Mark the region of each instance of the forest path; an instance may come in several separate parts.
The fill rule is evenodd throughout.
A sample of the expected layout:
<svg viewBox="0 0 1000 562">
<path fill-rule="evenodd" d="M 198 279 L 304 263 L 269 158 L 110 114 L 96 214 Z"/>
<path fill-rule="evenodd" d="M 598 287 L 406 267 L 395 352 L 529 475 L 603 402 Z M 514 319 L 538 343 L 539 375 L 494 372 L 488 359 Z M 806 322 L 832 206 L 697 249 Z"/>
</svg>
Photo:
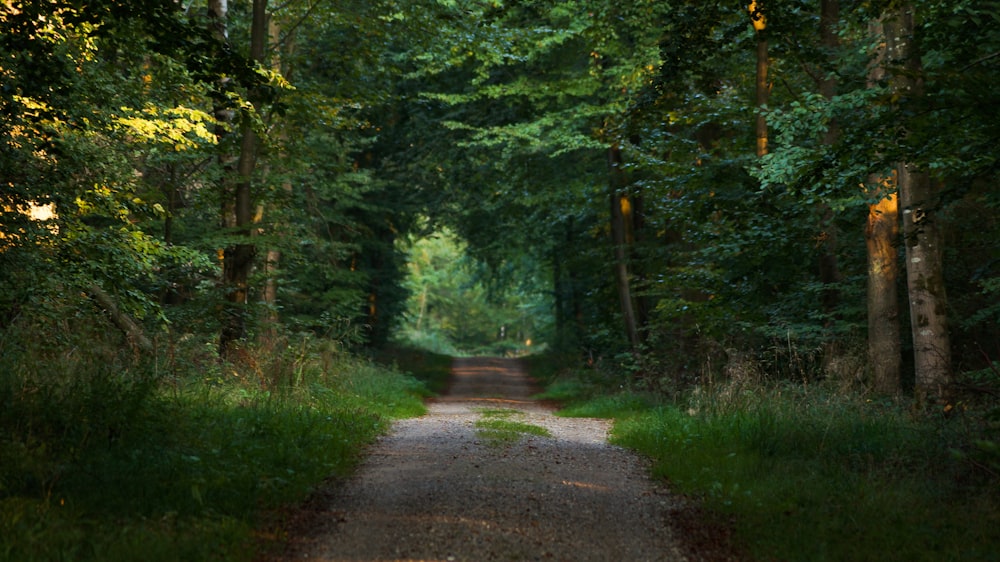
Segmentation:
<svg viewBox="0 0 1000 562">
<path fill-rule="evenodd" d="M 518 360 L 491 358 L 455 359 L 451 389 L 445 396 L 430 402 L 428 415 L 397 422 L 390 433 L 374 446 L 354 477 L 313 498 L 307 525 L 293 528 L 284 560 L 311 561 L 471 561 L 508 560 L 625 561 L 661 560 L 680 561 L 703 558 L 673 536 L 678 526 L 668 519 L 684 511 L 681 501 L 650 481 L 645 464 L 636 455 L 607 443 L 608 420 L 555 417 L 550 408 L 529 398 L 537 391 Z M 485 417 L 547 428 L 551 436 L 525 436 L 500 444 L 477 433 L 476 422 Z"/>
</svg>

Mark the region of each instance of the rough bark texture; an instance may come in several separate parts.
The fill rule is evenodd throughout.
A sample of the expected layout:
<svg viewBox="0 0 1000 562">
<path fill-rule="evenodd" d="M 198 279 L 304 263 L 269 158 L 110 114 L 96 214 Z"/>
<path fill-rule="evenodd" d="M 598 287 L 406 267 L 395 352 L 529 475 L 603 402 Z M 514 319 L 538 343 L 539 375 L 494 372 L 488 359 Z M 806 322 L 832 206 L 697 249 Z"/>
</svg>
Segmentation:
<svg viewBox="0 0 1000 562">
<path fill-rule="evenodd" d="M 919 401 L 938 402 L 947 400 L 952 376 L 950 342 L 947 312 L 947 301 L 943 275 L 942 240 L 934 209 L 938 203 L 926 173 L 914 171 L 908 163 L 901 163 L 899 169 L 900 200 L 903 210 L 903 234 L 906 251 L 907 284 L 915 362 L 915 390 Z"/>
<path fill-rule="evenodd" d="M 897 164 L 899 198 L 903 217 L 902 229 L 905 246 L 908 298 L 910 310 L 915 362 L 915 391 L 919 401 L 937 402 L 947 400 L 952 376 L 949 327 L 947 317 L 947 301 L 943 276 L 942 236 L 937 218 L 937 208 L 940 202 L 929 174 L 912 162 L 904 160 Z M 885 28 L 887 58 L 893 66 L 890 82 L 894 97 L 900 105 L 910 104 L 924 96 L 920 77 L 919 49 L 914 42 L 914 7 L 906 3 L 887 14 L 884 24 Z M 904 137 L 909 133 L 904 128 L 901 132 Z"/>
</svg>

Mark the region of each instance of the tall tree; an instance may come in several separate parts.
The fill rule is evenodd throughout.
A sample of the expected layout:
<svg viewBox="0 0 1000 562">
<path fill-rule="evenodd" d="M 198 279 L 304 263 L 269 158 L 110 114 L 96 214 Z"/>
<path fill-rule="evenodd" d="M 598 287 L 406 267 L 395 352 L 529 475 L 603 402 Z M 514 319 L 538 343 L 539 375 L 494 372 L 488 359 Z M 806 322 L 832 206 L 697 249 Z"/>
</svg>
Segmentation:
<svg viewBox="0 0 1000 562">
<path fill-rule="evenodd" d="M 252 184 L 258 156 L 258 134 L 262 92 L 258 84 L 247 91 L 251 108 L 245 108 L 240 121 L 241 137 L 233 197 L 234 221 L 234 242 L 225 248 L 223 256 L 223 283 L 226 292 L 227 308 L 220 336 L 220 353 L 226 356 L 232 349 L 233 344 L 246 338 L 247 307 L 249 292 L 249 282 L 257 246 L 250 240 L 254 213 Z M 250 60 L 261 65 L 264 61 L 268 37 L 267 20 L 267 0 L 253 0 L 250 55 Z"/>
<path fill-rule="evenodd" d="M 768 80 L 769 61 L 768 44 L 766 33 L 767 23 L 763 0 L 752 0 L 748 8 L 752 24 L 756 34 L 756 66 L 755 89 L 755 105 L 757 113 L 755 121 L 756 155 L 763 156 L 768 153 L 768 131 L 765 113 L 770 93 L 770 86 Z"/>
<path fill-rule="evenodd" d="M 874 390 L 882 394 L 895 395 L 901 391 L 901 377 L 902 343 L 900 331 L 900 315 L 898 295 L 899 271 L 899 220 L 897 188 L 895 174 L 889 175 L 875 173 L 869 175 L 866 186 L 868 191 L 868 217 L 865 231 L 867 255 L 867 358 L 871 374 L 871 383 Z M 868 88 L 875 88 L 884 80 L 887 72 L 886 46 L 882 22 L 872 22 L 870 26 L 872 36 L 878 40 L 878 45 L 869 73 Z"/>
<path fill-rule="evenodd" d="M 916 376 L 917 399 L 935 402 L 947 400 L 951 393 L 952 367 L 947 303 L 943 266 L 943 239 L 938 215 L 941 202 L 939 190 L 922 164 L 907 153 L 897 165 L 899 200 L 903 217 L 902 233 L 905 249 L 907 280 L 907 297 L 909 301 Z M 903 3 L 887 12 L 884 22 L 886 41 L 886 55 L 892 66 L 889 80 L 893 96 L 899 109 L 913 111 L 913 106 L 923 102 L 923 82 L 921 76 L 920 51 L 915 39 L 914 4 Z M 905 140 L 910 132 L 904 121 L 898 133 Z"/>
<path fill-rule="evenodd" d="M 627 238 L 628 222 L 631 221 L 632 211 L 629 197 L 625 193 L 628 184 L 619 144 L 614 144 L 608 151 L 610 218 L 610 226 L 615 277 L 620 303 L 620 309 L 628 342 L 633 353 L 637 354 L 641 343 L 638 320 L 633 299 L 629 266 L 629 243 Z"/>
</svg>

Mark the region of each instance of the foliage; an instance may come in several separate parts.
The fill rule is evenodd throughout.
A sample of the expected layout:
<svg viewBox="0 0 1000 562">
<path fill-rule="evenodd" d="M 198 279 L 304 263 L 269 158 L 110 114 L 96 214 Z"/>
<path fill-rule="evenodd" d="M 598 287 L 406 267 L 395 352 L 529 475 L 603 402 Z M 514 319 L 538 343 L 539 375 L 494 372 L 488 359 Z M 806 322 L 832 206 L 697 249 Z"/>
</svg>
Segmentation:
<svg viewBox="0 0 1000 562">
<path fill-rule="evenodd" d="M 485 271 L 476 269 L 476 264 L 463 257 L 463 248 L 448 230 L 412 242 L 409 249 L 407 289 L 411 295 L 406 318 L 398 337 L 411 343 L 440 352 L 455 354 L 497 354 L 523 353 L 545 336 L 548 305 L 536 278 L 517 278 L 528 271 L 511 267 L 509 271 Z"/>
<path fill-rule="evenodd" d="M 30 360 L 32 354 L 52 353 L 41 345 L 19 350 L 8 339 L 2 343 L 3 377 L 0 383 L 0 452 L 4 461 L 0 468 L 0 560 L 95 560 L 147 558 L 157 560 L 248 559 L 254 555 L 254 530 L 263 511 L 303 499 L 310 489 L 331 475 L 345 475 L 366 445 L 396 417 L 422 414 L 423 385 L 412 378 L 354 358 L 307 338 L 270 349 L 247 349 L 240 365 L 218 365 L 210 347 L 201 353 L 202 365 L 178 360 L 198 356 L 190 350 L 154 361 L 139 361 L 119 355 L 114 345 L 84 346 L 54 365 Z M 84 339 L 99 341 L 94 333 Z"/>
<path fill-rule="evenodd" d="M 867 399 L 826 386 L 746 381 L 699 387 L 674 401 L 650 401 L 632 390 L 606 388 L 602 393 L 577 393 L 560 414 L 614 418 L 613 441 L 653 458 L 653 475 L 668 480 L 675 491 L 697 499 L 721 520 L 732 521 L 737 539 L 755 558 L 791 560 L 990 560 L 996 555 L 991 546 L 997 539 L 999 474 L 989 459 L 998 430 L 988 411 L 967 409 L 953 417 L 914 417 L 903 404 Z M 557 394 L 577 379 L 565 373 L 548 390 Z"/>
</svg>

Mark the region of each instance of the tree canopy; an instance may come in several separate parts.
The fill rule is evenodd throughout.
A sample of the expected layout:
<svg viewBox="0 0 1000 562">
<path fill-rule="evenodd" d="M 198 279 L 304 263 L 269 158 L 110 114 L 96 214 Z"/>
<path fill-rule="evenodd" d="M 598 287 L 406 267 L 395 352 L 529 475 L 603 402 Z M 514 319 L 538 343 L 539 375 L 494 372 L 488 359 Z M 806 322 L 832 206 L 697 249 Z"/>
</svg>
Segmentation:
<svg viewBox="0 0 1000 562">
<path fill-rule="evenodd" d="M 675 389 L 749 356 L 790 377 L 835 377 L 897 392 L 905 386 L 944 402 L 956 374 L 984 372 L 996 359 L 1000 265 L 997 240 L 998 120 L 995 81 L 1000 65 L 997 3 L 961 0 L 712 2 L 486 0 L 215 2 L 45 0 L 0 4 L 0 173 L 1 321 L 4 330 L 53 330 L 66 319 L 102 317 L 131 344 L 190 336 L 238 344 L 277 333 L 306 331 L 368 346 L 428 326 L 427 299 L 436 299 L 436 326 L 459 344 L 504 333 L 583 353 L 651 384 Z M 865 228 L 899 192 L 901 237 L 885 233 L 883 259 L 909 270 L 896 276 L 871 266 L 878 229 Z M 895 337 L 897 351 L 871 352 L 873 338 Z M 875 336 L 878 326 L 903 321 L 897 336 Z M 936 366 L 926 358 L 947 349 L 953 359 Z M 475 265 L 454 268 L 459 246 Z"/>
</svg>

